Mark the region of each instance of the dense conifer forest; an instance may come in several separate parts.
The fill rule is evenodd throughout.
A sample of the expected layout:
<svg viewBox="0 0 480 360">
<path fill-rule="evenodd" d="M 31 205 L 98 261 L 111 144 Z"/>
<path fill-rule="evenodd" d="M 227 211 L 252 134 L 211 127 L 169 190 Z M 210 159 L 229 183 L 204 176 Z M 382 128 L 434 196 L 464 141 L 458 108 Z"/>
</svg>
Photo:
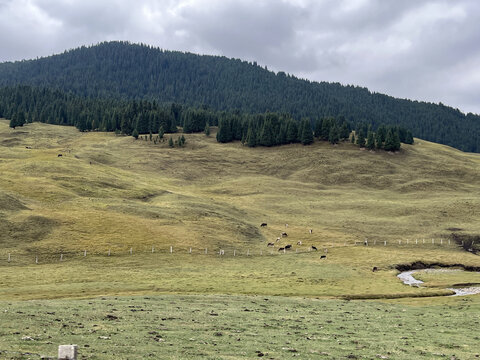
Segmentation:
<svg viewBox="0 0 480 360">
<path fill-rule="evenodd" d="M 323 82 L 319 83 L 296 78 L 283 72 L 275 73 L 254 63 L 217 56 L 206 56 L 163 50 L 144 45 L 137 45 L 124 42 L 109 42 L 94 46 L 77 48 L 58 55 L 32 60 L 0 64 L 0 86 L 31 85 L 35 87 L 62 90 L 57 95 L 73 99 L 67 108 L 50 105 L 54 112 L 45 109 L 38 114 L 39 121 L 56 122 L 55 111 L 59 111 L 59 118 L 83 130 L 100 129 L 111 131 L 123 127 L 124 133 L 131 133 L 136 128 L 141 133 L 146 130 L 158 132 L 157 125 L 162 124 L 164 131 L 173 131 L 176 125 L 183 125 L 178 109 L 180 104 L 191 111 L 185 127 L 186 132 L 203 131 L 209 112 L 219 112 L 261 114 L 272 112 L 279 114 L 289 114 L 296 122 L 297 127 L 303 128 L 305 123 L 302 119 L 310 119 L 311 125 L 325 118 L 345 119 L 353 128 L 359 128 L 365 123 L 370 124 L 371 137 L 365 132 L 366 145 L 376 141 L 374 133 L 382 124 L 410 129 L 414 136 L 452 146 L 465 151 L 480 152 L 480 116 L 470 113 L 466 115 L 456 109 L 442 105 L 394 98 L 389 96 L 371 92 L 365 88 Z M 81 111 L 75 111 L 77 118 L 63 116 L 76 106 L 83 106 Z M 259 130 L 260 124 L 251 125 L 251 133 Z M 268 144 L 256 137 L 256 145 Z M 108 114 L 103 108 L 118 109 Z M 121 112 L 136 118 L 122 118 Z M 283 142 L 283 137 L 273 142 Z M 117 106 L 105 106 L 114 102 Z M 28 110 L 24 116 L 32 116 Z M 211 125 L 216 120 L 208 119 Z M 3 96 L 10 90 L 3 90 Z M 97 112 L 103 115 L 91 115 Z"/>
<path fill-rule="evenodd" d="M 410 131 L 398 126 L 392 127 L 379 126 L 374 135 L 372 124 L 360 123 L 353 134 L 351 124 L 343 117 L 327 117 L 313 121 L 307 118 L 297 121 L 289 114 L 269 112 L 261 114 L 252 114 L 238 111 L 217 111 L 205 108 L 188 107 L 173 103 L 160 105 L 157 101 L 85 98 L 55 90 L 34 88 L 28 86 L 0 87 L 0 116 L 10 120 L 10 127 L 15 128 L 34 122 L 75 126 L 81 131 L 112 131 L 126 135 L 131 135 L 137 139 L 143 134 L 149 134 L 149 139 L 162 139 L 165 133 L 176 133 L 180 126 L 183 133 L 204 132 L 209 137 L 211 125 L 218 126 L 217 141 L 223 143 L 239 140 L 248 147 L 263 146 L 267 147 L 295 143 L 310 144 L 314 141 L 314 137 L 335 144 L 341 141 L 349 140 L 362 147 L 395 151 L 400 149 L 400 142 L 413 144 L 413 137 Z M 175 143 L 181 146 L 185 145 L 185 138 L 183 134 Z M 170 136 L 169 146 L 175 145 Z M 368 140 L 376 136 L 374 141 Z"/>
</svg>

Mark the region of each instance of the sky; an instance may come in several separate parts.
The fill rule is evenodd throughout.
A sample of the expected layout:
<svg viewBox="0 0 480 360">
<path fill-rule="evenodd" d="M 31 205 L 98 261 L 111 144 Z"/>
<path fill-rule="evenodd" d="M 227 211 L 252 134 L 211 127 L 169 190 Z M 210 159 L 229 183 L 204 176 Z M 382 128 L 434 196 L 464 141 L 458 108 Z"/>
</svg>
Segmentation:
<svg viewBox="0 0 480 360">
<path fill-rule="evenodd" d="M 241 1 L 223 0 L 0 0 L 0 61 L 11 61 L 46 56 L 83 45 L 91 45 L 102 41 L 125 40 L 153 45 L 165 49 L 223 56 L 253 61 L 274 71 L 282 71 L 314 81 L 326 81 L 363 86 L 373 91 L 399 97 L 445 104 L 466 112 L 480 113 L 480 1 L 476 0 L 248 0 Z"/>
</svg>

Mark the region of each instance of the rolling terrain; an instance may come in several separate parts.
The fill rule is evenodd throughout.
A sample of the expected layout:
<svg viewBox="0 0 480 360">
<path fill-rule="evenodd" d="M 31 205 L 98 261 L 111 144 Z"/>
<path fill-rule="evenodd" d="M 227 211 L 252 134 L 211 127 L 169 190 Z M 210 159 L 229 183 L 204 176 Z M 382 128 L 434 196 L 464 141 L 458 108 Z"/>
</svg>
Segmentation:
<svg viewBox="0 0 480 360">
<path fill-rule="evenodd" d="M 254 358 L 263 354 L 265 358 L 381 358 L 390 359 L 475 358 L 477 338 L 479 297 L 448 297 L 450 285 L 478 283 L 478 274 L 466 272 L 440 276 L 424 275 L 425 288 L 404 286 L 397 278 L 396 265 L 417 262 L 480 266 L 480 259 L 454 242 L 452 232 L 467 238 L 479 234 L 480 195 L 480 156 L 417 139 L 414 145 L 404 145 L 399 153 L 368 152 L 346 142 L 333 146 L 319 141 L 310 146 L 290 145 L 273 148 L 247 148 L 238 143 L 218 144 L 214 135 L 187 134 L 185 148 L 170 148 L 166 141 L 155 144 L 151 141 L 101 132 L 80 132 L 71 127 L 34 123 L 12 130 L 6 120 L 0 120 L 0 353 L 2 359 L 29 359 L 54 354 L 59 343 L 79 343 L 81 357 L 94 359 L 159 357 L 173 359 Z M 277 249 L 291 243 L 293 249 L 284 254 Z M 275 240 L 284 230 L 289 236 Z M 312 244 L 320 251 L 308 251 Z"/>
</svg>

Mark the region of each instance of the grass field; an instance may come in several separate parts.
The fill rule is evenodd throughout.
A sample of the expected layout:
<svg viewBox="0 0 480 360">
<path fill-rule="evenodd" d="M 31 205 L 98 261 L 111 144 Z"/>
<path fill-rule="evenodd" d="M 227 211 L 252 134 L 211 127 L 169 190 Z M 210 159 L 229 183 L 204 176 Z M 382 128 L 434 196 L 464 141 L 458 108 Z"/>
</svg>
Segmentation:
<svg viewBox="0 0 480 360">
<path fill-rule="evenodd" d="M 466 336 L 478 325 L 478 317 L 464 316 L 466 308 L 478 309 L 478 295 L 465 299 L 418 297 L 451 294 L 445 287 L 457 284 L 478 282 L 474 274 L 463 273 L 439 277 L 425 275 L 426 288 L 405 287 L 396 277 L 395 265 L 417 262 L 480 266 L 479 257 L 447 242 L 453 232 L 474 236 L 480 234 L 480 156 L 420 140 L 412 146 L 404 145 L 399 153 L 367 152 L 347 143 L 332 146 L 321 142 L 310 146 L 292 145 L 273 148 L 244 148 L 239 143 L 217 144 L 214 136 L 186 135 L 187 147 L 170 149 L 166 142 L 160 144 L 107 133 L 81 133 L 73 128 L 34 123 L 12 131 L 5 120 L 0 120 L 0 320 L 2 324 L 0 350 L 47 354 L 59 342 L 92 343 L 81 352 L 94 359 L 100 348 L 109 355 L 114 347 L 118 358 L 126 358 L 127 348 L 136 343 L 143 359 L 153 350 L 174 358 L 251 358 L 257 349 L 275 359 L 296 356 L 303 358 L 354 356 L 373 359 L 377 354 L 393 359 L 450 357 L 473 358 L 473 339 Z M 143 330 L 162 332 L 138 316 L 150 314 L 158 317 L 171 312 L 176 321 L 164 325 L 172 332 L 161 344 L 145 335 Z M 253 301 L 263 305 L 263 297 L 268 297 L 271 311 L 264 314 L 239 311 Z M 34 309 L 56 309 L 67 330 L 48 325 L 55 321 Z M 215 303 L 233 317 L 227 319 L 205 315 Z M 107 302 L 117 308 L 123 320 L 106 322 Z M 100 341 L 96 332 L 91 332 L 94 323 L 119 339 Z M 250 335 L 238 343 L 229 337 L 239 325 Z M 68 321 L 78 321 L 76 314 L 85 319 L 82 330 L 71 331 Z M 293 329 L 264 327 L 263 323 L 287 321 Z M 195 324 L 187 310 L 190 305 L 204 315 Z M 271 249 L 265 245 L 275 240 L 283 230 L 289 234 Z M 297 308 L 299 318 L 283 315 L 284 308 Z M 414 325 L 419 314 L 427 314 L 423 327 Z M 278 247 L 293 244 L 291 253 L 278 253 Z M 152 311 L 130 312 L 129 306 L 142 306 Z M 316 341 L 307 340 L 297 332 L 314 333 Z M 223 336 L 214 336 L 212 328 L 225 327 Z M 23 335 L 41 338 L 30 342 L 20 340 Z M 382 299 L 383 303 L 343 299 Z M 108 300 L 79 300 L 106 295 Z M 6 352 L 5 358 L 28 358 Z M 398 321 L 404 321 L 403 330 L 391 325 Z M 396 336 L 409 328 L 408 339 Z M 343 309 L 355 315 L 353 320 L 342 314 Z M 434 335 L 435 323 L 445 334 Z M 372 342 L 382 334 L 392 339 Z M 320 252 L 307 251 L 312 244 L 319 248 Z M 317 324 L 330 331 L 323 336 Z M 307 320 L 311 311 L 317 312 L 313 320 Z M 205 331 L 205 338 L 190 334 Z M 328 248 L 327 260 L 319 258 Z M 226 256 L 213 254 L 223 248 Z M 360 245 L 368 237 L 369 246 Z M 296 348 L 297 353 L 282 349 Z"/>
</svg>

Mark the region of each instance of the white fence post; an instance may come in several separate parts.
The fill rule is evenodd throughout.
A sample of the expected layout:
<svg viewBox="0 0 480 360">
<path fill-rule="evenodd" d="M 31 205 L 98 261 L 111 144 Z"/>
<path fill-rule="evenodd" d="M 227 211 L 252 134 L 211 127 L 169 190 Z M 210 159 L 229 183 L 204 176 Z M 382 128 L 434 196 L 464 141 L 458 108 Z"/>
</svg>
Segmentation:
<svg viewBox="0 0 480 360">
<path fill-rule="evenodd" d="M 192 248 L 190 246 L 189 251 L 190 255 L 192 252 Z"/>
<path fill-rule="evenodd" d="M 133 248 L 130 248 L 130 255 L 134 254 L 133 253 Z"/>
<path fill-rule="evenodd" d="M 112 255 L 111 254 L 111 250 L 109 248 L 108 252 L 108 256 Z"/>
<path fill-rule="evenodd" d="M 152 245 L 152 253 L 154 253 L 155 249 Z"/>
<path fill-rule="evenodd" d="M 84 256 L 85 258 L 87 254 L 87 250 L 84 250 Z"/>
<path fill-rule="evenodd" d="M 61 254 L 60 257 L 60 261 L 63 261 L 63 254 Z"/>
<path fill-rule="evenodd" d="M 170 253 L 173 253 L 173 246 L 170 246 Z"/>
<path fill-rule="evenodd" d="M 11 260 L 11 255 L 12 254 L 8 253 L 8 262 L 12 261 Z"/>
</svg>

